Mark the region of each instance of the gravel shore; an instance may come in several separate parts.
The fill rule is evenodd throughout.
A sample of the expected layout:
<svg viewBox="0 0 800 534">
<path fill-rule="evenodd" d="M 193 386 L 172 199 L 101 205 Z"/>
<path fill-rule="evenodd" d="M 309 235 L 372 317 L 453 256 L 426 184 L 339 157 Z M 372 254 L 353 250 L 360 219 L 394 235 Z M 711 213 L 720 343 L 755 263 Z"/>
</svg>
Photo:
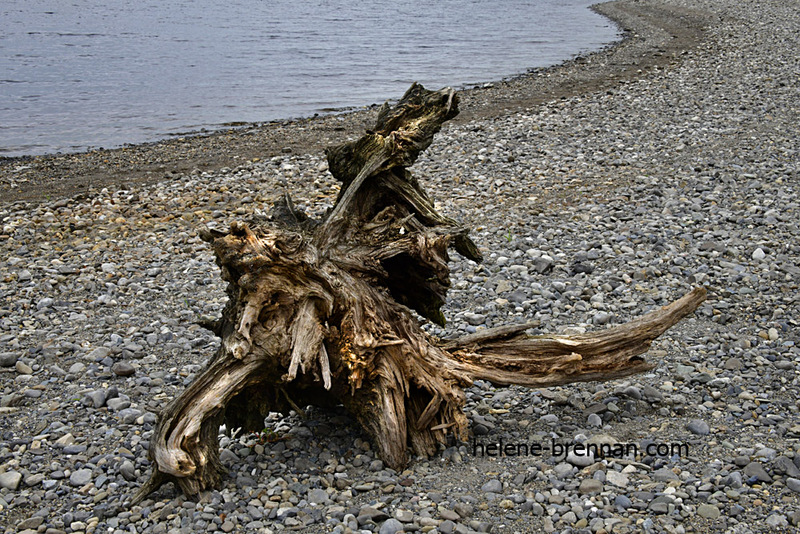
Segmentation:
<svg viewBox="0 0 800 534">
<path fill-rule="evenodd" d="M 197 532 L 519 532 L 800 532 L 800 353 L 798 342 L 800 243 L 798 184 L 800 103 L 800 3 L 717 0 L 624 0 L 601 8 L 627 28 L 627 40 L 611 49 L 463 95 L 461 118 L 442 131 L 413 169 L 444 213 L 465 223 L 487 258 L 483 265 L 453 257 L 453 287 L 446 308 L 447 328 L 429 327 L 434 335 L 449 336 L 514 322 L 538 321 L 540 332 L 579 332 L 624 322 L 679 297 L 698 284 L 707 287 L 710 297 L 697 313 L 666 333 L 646 356 L 658 368 L 630 379 L 535 390 L 477 382 L 467 393 L 472 438 L 398 472 L 385 468 L 346 412 L 312 408 L 305 420 L 293 415 L 269 418 L 263 435 L 226 435 L 221 458 L 231 471 L 222 488 L 194 503 L 166 486 L 136 507 L 125 503 L 150 472 L 145 450 L 160 406 L 183 390 L 217 346 L 217 340 L 193 322 L 202 315 L 219 315 L 225 301 L 224 285 L 197 228 L 266 210 L 286 190 L 300 207 L 317 216 L 333 204 L 339 186 L 327 173 L 321 147 L 359 134 L 374 110 L 86 154 L 0 161 L 0 504 L 0 532 L 192 533 Z M 606 456 L 566 453 L 566 448 L 610 452 Z M 492 456 L 489 445 L 502 443 L 511 454 Z"/>
</svg>

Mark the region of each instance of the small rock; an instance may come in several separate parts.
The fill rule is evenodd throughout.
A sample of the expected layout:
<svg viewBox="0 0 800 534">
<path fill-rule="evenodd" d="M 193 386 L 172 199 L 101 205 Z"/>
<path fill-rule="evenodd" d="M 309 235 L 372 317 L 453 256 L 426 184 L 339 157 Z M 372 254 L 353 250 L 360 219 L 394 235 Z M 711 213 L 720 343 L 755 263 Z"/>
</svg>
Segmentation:
<svg viewBox="0 0 800 534">
<path fill-rule="evenodd" d="M 486 320 L 486 316 L 482 314 L 478 314 L 469 312 L 464 314 L 464 317 L 469 324 L 474 326 L 478 326 L 484 324 Z"/>
<path fill-rule="evenodd" d="M 517 289 L 509 294 L 507 297 L 508 300 L 516 304 L 520 304 L 527 300 L 527 296 L 525 292 L 521 289 Z"/>
<path fill-rule="evenodd" d="M 720 510 L 716 506 L 708 504 L 702 504 L 697 507 L 697 515 L 709 519 L 715 519 L 720 517 Z"/>
<path fill-rule="evenodd" d="M 136 372 L 135 368 L 128 362 L 120 361 L 122 362 L 116 362 L 112 367 L 112 372 L 117 375 L 122 377 L 126 377 L 131 376 Z"/>
<path fill-rule="evenodd" d="M 370 521 L 374 522 L 378 522 L 383 521 L 389 519 L 389 516 L 383 511 L 370 506 L 365 506 L 360 509 L 357 519 L 359 524 L 363 525 Z"/>
<path fill-rule="evenodd" d="M 36 530 L 44 521 L 44 517 L 38 516 L 34 516 L 26 519 L 20 522 L 16 525 L 18 533 L 19 532 L 29 529 L 32 530 Z"/>
<path fill-rule="evenodd" d="M 462 503 L 460 502 L 455 504 L 454 511 L 462 518 L 467 518 L 472 516 L 474 512 L 473 506 L 468 503 Z"/>
<path fill-rule="evenodd" d="M 104 406 L 106 402 L 106 393 L 103 389 L 99 389 L 89 393 L 88 396 L 94 408 L 100 408 Z"/>
<path fill-rule="evenodd" d="M 643 397 L 649 402 L 659 402 L 663 400 L 663 394 L 659 390 L 648 384 L 643 387 L 642 390 Z"/>
<path fill-rule="evenodd" d="M 766 520 L 766 524 L 773 529 L 782 529 L 788 527 L 788 522 L 786 516 L 776 513 L 768 516 Z"/>
<path fill-rule="evenodd" d="M 710 432 L 710 428 L 708 424 L 704 421 L 698 419 L 694 419 L 688 423 L 687 428 L 692 433 L 699 435 L 708 435 Z"/>
<path fill-rule="evenodd" d="M 668 513 L 669 509 L 668 503 L 660 501 L 653 501 L 648 507 L 649 510 L 657 514 L 664 514 Z"/>
<path fill-rule="evenodd" d="M 220 455 L 220 460 L 223 465 L 229 466 L 233 464 L 238 463 L 240 459 L 234 452 L 226 448 L 221 450 Z"/>
<path fill-rule="evenodd" d="M 770 341 L 775 341 L 779 339 L 779 334 L 777 329 L 773 327 L 768 329 L 768 337 Z"/>
<path fill-rule="evenodd" d="M 624 509 L 629 509 L 632 505 L 632 501 L 625 495 L 619 495 L 615 497 L 614 504 L 618 507 Z"/>
<path fill-rule="evenodd" d="M 592 452 L 587 450 L 585 454 L 578 455 L 574 451 L 570 451 L 566 458 L 567 462 L 575 466 L 582 467 L 586 467 L 595 463 L 595 459 Z"/>
<path fill-rule="evenodd" d="M 2 488 L 13 491 L 17 490 L 23 477 L 21 473 L 14 471 L 7 471 L 4 473 L 0 474 L 0 488 Z"/>
<path fill-rule="evenodd" d="M 89 483 L 92 479 L 92 470 L 84 468 L 75 471 L 70 475 L 69 480 L 70 485 L 74 487 L 81 487 Z"/>
<path fill-rule="evenodd" d="M 723 366 L 724 369 L 729 370 L 741 370 L 744 366 L 743 361 L 739 358 L 729 358 Z"/>
<path fill-rule="evenodd" d="M 94 349 L 86 355 L 86 359 L 92 361 L 99 361 L 103 359 L 111 354 L 111 349 L 104 347 L 99 347 Z"/>
<path fill-rule="evenodd" d="M 17 361 L 17 354 L 10 352 L 0 353 L 0 367 L 10 367 L 14 366 Z"/>
<path fill-rule="evenodd" d="M 37 474 L 32 474 L 24 478 L 24 484 L 28 487 L 32 487 L 42 483 L 44 479 L 44 474 L 40 473 L 35 473 Z"/>
<path fill-rule="evenodd" d="M 579 492 L 584 495 L 594 493 L 598 493 L 602 491 L 603 487 L 603 483 L 597 479 L 591 478 L 587 478 L 582 481 L 579 487 Z"/>
<path fill-rule="evenodd" d="M 558 423 L 559 419 L 558 415 L 554 414 L 546 414 L 540 418 L 540 422 L 550 425 L 554 425 Z"/>
<path fill-rule="evenodd" d="M 55 441 L 54 444 L 59 447 L 65 447 L 71 445 L 75 443 L 75 438 L 72 433 L 67 433 L 62 436 Z"/>
<path fill-rule="evenodd" d="M 474 436 L 481 436 L 488 435 L 490 431 L 488 427 L 480 423 L 476 423 L 472 428 Z"/>
<path fill-rule="evenodd" d="M 628 486 L 629 480 L 627 475 L 623 473 L 611 469 L 606 472 L 606 481 L 619 487 L 624 488 Z"/>
<path fill-rule="evenodd" d="M 72 455 L 85 453 L 87 449 L 86 445 L 72 444 L 64 447 L 62 452 L 66 455 Z"/>
<path fill-rule="evenodd" d="M 446 508 L 439 508 L 439 514 L 441 518 L 447 520 L 456 521 L 460 520 L 460 516 L 455 512 Z"/>
<path fill-rule="evenodd" d="M 556 465 L 553 469 L 554 474 L 558 479 L 563 480 L 570 476 L 575 468 L 567 462 L 563 462 Z"/>
<path fill-rule="evenodd" d="M 634 386 L 629 386 L 622 391 L 622 394 L 627 396 L 636 400 L 641 400 L 642 396 L 640 389 Z"/>
<path fill-rule="evenodd" d="M 577 262 L 572 265 L 571 270 L 573 275 L 582 273 L 589 274 L 593 273 L 595 269 L 593 265 L 586 263 Z"/>
<path fill-rule="evenodd" d="M 553 258 L 547 255 L 544 255 L 539 257 L 534 260 L 534 268 L 539 274 L 543 274 L 553 269 L 554 264 L 555 262 Z"/>
<path fill-rule="evenodd" d="M 755 250 L 752 254 L 752 259 L 759 261 L 765 259 L 766 255 L 766 254 L 760 247 L 755 249 Z"/>
<path fill-rule="evenodd" d="M 413 521 L 414 514 L 410 511 L 406 510 L 395 510 L 395 518 L 401 522 L 405 523 L 409 523 Z"/>
<path fill-rule="evenodd" d="M 122 475 L 125 480 L 130 481 L 136 480 L 135 467 L 133 463 L 129 460 L 125 460 L 122 464 L 119 469 L 120 474 Z"/>
<path fill-rule="evenodd" d="M 568 524 L 572 524 L 576 523 L 577 519 L 577 517 L 575 513 L 571 511 L 570 511 L 563 515 L 561 519 L 564 523 Z"/>
<path fill-rule="evenodd" d="M 33 373 L 33 369 L 31 367 L 20 360 L 15 362 L 15 368 L 17 372 L 22 375 L 30 375 Z"/>
<path fill-rule="evenodd" d="M 499 493 L 503 493 L 503 486 L 501 482 L 497 479 L 492 479 L 483 485 L 480 489 L 484 492 Z"/>
<path fill-rule="evenodd" d="M 800 470 L 787 456 L 778 456 L 772 463 L 773 472 L 791 477 L 800 479 Z"/>
<path fill-rule="evenodd" d="M 497 294 L 501 294 L 506 293 L 513 289 L 513 287 L 509 281 L 505 280 L 501 280 L 497 285 L 495 291 Z"/>
<path fill-rule="evenodd" d="M 742 487 L 743 483 L 741 473 L 737 471 L 735 471 L 730 474 L 722 479 L 721 482 L 722 485 L 736 489 Z"/>
<path fill-rule="evenodd" d="M 791 490 L 797 493 L 800 493 L 800 479 L 794 478 L 787 478 L 786 482 L 786 486 Z"/>
<path fill-rule="evenodd" d="M 384 467 L 382 460 L 375 460 L 369 463 L 369 470 L 373 472 L 377 472 L 382 470 Z"/>
<path fill-rule="evenodd" d="M 771 482 L 772 478 L 766 471 L 760 462 L 751 462 L 746 465 L 743 471 L 746 476 L 750 477 L 754 477 L 763 482 Z"/>
<path fill-rule="evenodd" d="M 119 411 L 129 407 L 131 405 L 130 401 L 124 399 L 119 397 L 108 399 L 106 403 L 109 409 L 113 411 Z"/>
<path fill-rule="evenodd" d="M 695 367 L 689 365 L 677 364 L 675 370 L 676 374 L 680 377 L 687 378 L 695 371 Z"/>
<path fill-rule="evenodd" d="M 605 312 L 598 312 L 592 319 L 592 323 L 595 325 L 604 325 L 608 324 L 611 320 L 613 316 L 611 313 Z"/>
<path fill-rule="evenodd" d="M 679 480 L 679 477 L 671 470 L 667 468 L 663 468 L 656 471 L 652 473 L 652 478 L 658 482 L 668 482 L 674 480 Z"/>
<path fill-rule="evenodd" d="M 394 534 L 404 529 L 403 525 L 398 519 L 390 518 L 383 523 L 380 528 L 379 534 Z"/>
<path fill-rule="evenodd" d="M 324 504 L 328 502 L 329 498 L 327 493 L 324 489 L 316 488 L 309 491 L 308 496 L 308 501 L 313 504 Z"/>
</svg>

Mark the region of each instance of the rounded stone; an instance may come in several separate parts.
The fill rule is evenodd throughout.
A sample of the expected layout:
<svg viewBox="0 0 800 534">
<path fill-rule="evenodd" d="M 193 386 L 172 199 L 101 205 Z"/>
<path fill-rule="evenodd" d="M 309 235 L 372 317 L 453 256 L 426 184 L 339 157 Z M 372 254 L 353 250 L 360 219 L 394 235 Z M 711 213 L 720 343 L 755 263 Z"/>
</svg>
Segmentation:
<svg viewBox="0 0 800 534">
<path fill-rule="evenodd" d="M 390 518 L 383 523 L 380 528 L 379 534 L 394 534 L 404 529 L 403 525 L 398 519 Z"/>
<path fill-rule="evenodd" d="M 603 488 L 603 484 L 601 481 L 591 478 L 587 478 L 582 481 L 579 487 L 579 492 L 584 495 L 593 493 L 597 493 L 601 492 Z"/>
<path fill-rule="evenodd" d="M 565 460 L 570 464 L 580 467 L 586 467 L 595 463 L 595 459 L 591 451 L 586 451 L 585 454 L 577 454 L 573 451 L 570 451 Z"/>
<path fill-rule="evenodd" d="M 632 500 L 625 495 L 619 495 L 615 497 L 614 504 L 618 507 L 624 509 L 630 508 L 632 505 Z"/>
<path fill-rule="evenodd" d="M 120 474 L 122 475 L 125 480 L 129 481 L 133 481 L 137 478 L 135 474 L 135 467 L 133 463 L 129 460 L 125 460 L 122 464 L 119 469 Z"/>
<path fill-rule="evenodd" d="M 313 504 L 323 504 L 328 502 L 329 498 L 327 493 L 324 489 L 316 488 L 309 491 L 308 496 L 308 501 Z"/>
<path fill-rule="evenodd" d="M 7 472 L 0 474 L 0 488 L 2 488 L 13 491 L 17 490 L 23 477 L 21 473 L 14 471 L 7 471 Z"/>
<path fill-rule="evenodd" d="M 89 483 L 92 479 L 92 470 L 84 468 L 75 471 L 70 475 L 69 480 L 70 485 L 74 487 L 81 487 Z"/>
<path fill-rule="evenodd" d="M 751 462 L 746 465 L 743 471 L 745 475 L 749 477 L 753 477 L 762 482 L 771 482 L 772 478 L 766 471 L 763 466 L 760 462 Z"/>
<path fill-rule="evenodd" d="M 17 360 L 17 354 L 10 352 L 0 353 L 0 367 L 12 367 L 16 364 Z"/>
<path fill-rule="evenodd" d="M 112 372 L 117 375 L 122 377 L 126 377 L 134 375 L 136 371 L 134 367 L 130 363 L 122 361 L 123 362 L 116 362 L 112 367 Z"/>
<path fill-rule="evenodd" d="M 688 422 L 687 429 L 691 432 L 698 435 L 708 435 L 710 432 L 710 428 L 708 424 L 704 421 L 697 419 Z"/>
<path fill-rule="evenodd" d="M 486 483 L 480 488 L 484 492 L 498 493 L 502 493 L 503 489 L 503 484 L 497 479 L 492 479 Z"/>
<path fill-rule="evenodd" d="M 595 413 L 591 413 L 587 418 L 587 423 L 589 426 L 596 427 L 600 427 L 602 424 L 602 418 L 598 415 Z"/>
<path fill-rule="evenodd" d="M 709 519 L 715 519 L 720 517 L 720 510 L 716 506 L 708 504 L 702 504 L 697 507 L 697 515 Z"/>
<path fill-rule="evenodd" d="M 20 360 L 15 362 L 15 368 L 17 372 L 22 375 L 30 375 L 33 373 L 33 369 L 31 367 Z"/>
</svg>

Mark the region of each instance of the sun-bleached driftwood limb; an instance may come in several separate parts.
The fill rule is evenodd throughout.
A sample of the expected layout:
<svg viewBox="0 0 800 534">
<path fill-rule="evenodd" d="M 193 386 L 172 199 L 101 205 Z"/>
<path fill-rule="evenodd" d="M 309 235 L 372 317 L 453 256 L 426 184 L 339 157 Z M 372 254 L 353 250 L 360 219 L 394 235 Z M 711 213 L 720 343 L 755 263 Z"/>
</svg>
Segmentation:
<svg viewBox="0 0 800 534">
<path fill-rule="evenodd" d="M 476 378 L 502 385 L 549 386 L 580 381 L 618 378 L 652 368 L 641 356 L 655 338 L 698 307 L 705 297 L 704 289 L 696 289 L 674 303 L 627 324 L 577 336 L 526 336 L 527 325 L 506 326 L 447 341 L 432 339 L 411 312 L 444 325 L 442 309 L 450 282 L 449 248 L 476 262 L 482 259 L 477 247 L 457 222 L 441 215 L 408 169 L 445 121 L 458 114 L 458 99 L 453 90 L 428 91 L 415 83 L 396 105 L 381 108 L 375 127 L 359 140 L 327 149 L 330 172 L 343 184 L 335 206 L 322 221 L 312 221 L 296 210 L 287 195 L 276 205 L 273 220 L 234 221 L 227 231 L 204 229 L 200 235 L 213 249 L 230 297 L 220 319 L 206 325 L 222 338 L 220 349 L 195 381 L 163 410 L 148 447 L 154 473 L 134 498 L 138 501 L 165 482 L 174 481 L 189 496 L 219 485 L 222 474 L 218 448 L 218 430 L 223 420 L 229 427 L 261 430 L 268 411 L 284 412 L 311 404 L 345 406 L 365 428 L 385 464 L 398 470 L 408 462 L 409 450 L 422 457 L 433 455 L 450 434 L 465 441 L 469 423 L 462 409 L 466 399 L 464 391 Z"/>
</svg>

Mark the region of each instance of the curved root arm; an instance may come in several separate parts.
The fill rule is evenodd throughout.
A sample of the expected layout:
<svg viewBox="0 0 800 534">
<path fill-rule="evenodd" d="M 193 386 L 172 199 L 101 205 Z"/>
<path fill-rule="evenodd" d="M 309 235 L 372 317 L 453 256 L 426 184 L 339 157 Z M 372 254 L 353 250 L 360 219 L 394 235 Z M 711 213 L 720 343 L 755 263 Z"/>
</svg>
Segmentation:
<svg viewBox="0 0 800 534">
<path fill-rule="evenodd" d="M 219 460 L 218 434 L 225 408 L 230 399 L 256 379 L 261 362 L 254 359 L 240 360 L 232 358 L 224 359 L 216 358 L 185 391 L 166 406 L 162 413 L 149 445 L 149 456 L 154 465 L 150 482 L 141 488 L 133 498 L 134 503 L 140 501 L 166 481 L 175 481 L 186 495 L 197 495 L 200 491 L 218 486 L 223 470 Z"/>
<path fill-rule="evenodd" d="M 706 290 L 699 286 L 680 299 L 631 322 L 601 331 L 571 336 L 531 336 L 520 335 L 527 325 L 489 330 L 449 342 L 441 347 L 452 354 L 453 358 L 447 367 L 462 372 L 474 379 L 486 380 L 498 385 L 519 385 L 533 387 L 548 387 L 580 381 L 590 381 L 615 379 L 646 371 L 652 368 L 640 355 L 648 350 L 652 342 L 669 328 L 694 311 L 706 299 Z"/>
</svg>

